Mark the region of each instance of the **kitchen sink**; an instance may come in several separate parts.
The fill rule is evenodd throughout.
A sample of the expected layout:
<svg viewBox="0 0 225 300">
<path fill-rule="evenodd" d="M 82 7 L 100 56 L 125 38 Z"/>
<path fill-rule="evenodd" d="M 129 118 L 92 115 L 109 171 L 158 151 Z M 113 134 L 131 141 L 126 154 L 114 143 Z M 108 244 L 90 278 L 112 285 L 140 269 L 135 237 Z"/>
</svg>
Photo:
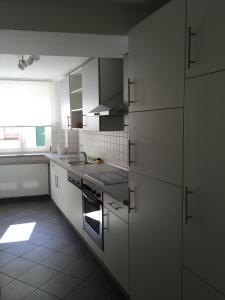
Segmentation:
<svg viewBox="0 0 225 300">
<path fill-rule="evenodd" d="M 93 164 L 96 162 L 91 162 L 89 161 L 85 162 L 84 160 L 80 160 L 76 158 L 61 158 L 59 159 L 71 166 L 91 164 Z"/>
</svg>

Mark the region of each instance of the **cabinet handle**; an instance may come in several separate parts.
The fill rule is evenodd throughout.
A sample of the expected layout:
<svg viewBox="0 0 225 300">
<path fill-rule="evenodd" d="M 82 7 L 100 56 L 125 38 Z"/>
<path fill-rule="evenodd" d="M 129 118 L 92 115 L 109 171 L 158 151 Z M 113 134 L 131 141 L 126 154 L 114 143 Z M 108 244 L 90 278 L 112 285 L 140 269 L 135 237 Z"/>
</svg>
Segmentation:
<svg viewBox="0 0 225 300">
<path fill-rule="evenodd" d="M 129 107 L 131 103 L 135 103 L 135 101 L 132 101 L 130 95 L 131 97 L 130 93 L 130 89 L 131 85 L 134 85 L 134 81 L 133 83 L 128 77 L 128 105 Z"/>
<path fill-rule="evenodd" d="M 118 210 L 122 207 L 116 205 L 114 202 L 109 202 L 111 203 L 108 203 L 113 209 Z"/>
<path fill-rule="evenodd" d="M 108 217 L 109 219 L 109 215 L 110 214 L 106 213 L 104 215 L 103 213 L 104 221 L 104 230 L 108 230 L 109 228 L 109 221 Z M 107 217 L 107 226 L 105 226 L 105 217 Z"/>
<path fill-rule="evenodd" d="M 192 191 L 187 188 L 189 187 L 185 187 L 185 224 L 188 224 L 188 220 L 192 218 L 191 214 L 190 216 L 189 213 L 189 195 L 192 194 Z"/>
<path fill-rule="evenodd" d="M 192 32 L 192 29 L 190 25 L 188 28 L 188 69 L 190 69 L 192 63 L 193 64 L 197 61 L 192 60 L 192 37 L 196 35 L 196 33 Z"/>
<path fill-rule="evenodd" d="M 135 144 L 129 140 L 128 144 L 129 142 L 128 147 L 128 162 L 129 166 L 132 164 L 134 164 L 134 160 L 131 160 L 131 146 L 134 146 Z"/>
<path fill-rule="evenodd" d="M 68 114 L 67 119 L 67 125 L 69 129 L 71 127 L 70 120 L 71 118 Z"/>
<path fill-rule="evenodd" d="M 131 193 L 134 193 L 134 190 L 131 190 L 129 187 L 128 191 L 129 189 L 129 199 L 128 210 L 130 214 L 132 209 L 133 211 L 136 207 L 135 206 L 131 207 Z"/>
</svg>

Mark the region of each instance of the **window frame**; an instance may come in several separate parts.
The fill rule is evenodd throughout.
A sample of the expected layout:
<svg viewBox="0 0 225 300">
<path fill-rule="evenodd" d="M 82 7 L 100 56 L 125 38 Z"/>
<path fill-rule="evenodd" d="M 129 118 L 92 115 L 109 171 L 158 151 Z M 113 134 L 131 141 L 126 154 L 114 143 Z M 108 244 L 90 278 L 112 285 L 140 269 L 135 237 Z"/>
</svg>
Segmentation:
<svg viewBox="0 0 225 300">
<path fill-rule="evenodd" d="M 41 126 L 0 126 L 0 128 L 8 128 L 15 127 L 19 129 L 19 143 L 20 147 L 18 148 L 4 148 L 4 149 L 0 147 L 0 155 L 9 154 L 25 154 L 36 153 L 49 152 L 51 151 L 52 143 L 52 126 L 43 126 L 41 127 L 50 128 L 50 132 L 49 132 L 47 137 L 48 141 L 47 146 L 39 146 L 32 148 L 34 147 L 26 147 L 26 139 L 24 135 L 23 137 L 23 128 L 30 128 L 28 127 L 34 128 L 39 127 Z"/>
</svg>

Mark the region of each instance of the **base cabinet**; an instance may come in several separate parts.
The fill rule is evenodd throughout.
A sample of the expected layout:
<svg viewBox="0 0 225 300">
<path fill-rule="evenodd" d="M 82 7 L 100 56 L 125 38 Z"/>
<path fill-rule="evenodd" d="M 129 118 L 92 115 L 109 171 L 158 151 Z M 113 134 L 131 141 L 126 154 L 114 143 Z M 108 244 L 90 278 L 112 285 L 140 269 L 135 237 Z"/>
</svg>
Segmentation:
<svg viewBox="0 0 225 300">
<path fill-rule="evenodd" d="M 130 188 L 133 192 L 130 196 L 130 204 L 132 209 L 129 218 L 129 287 L 130 295 L 132 300 L 144 300 L 148 299 L 161 300 L 169 299 L 177 300 L 181 300 L 181 279 L 182 271 L 181 266 L 182 252 L 181 242 L 182 232 L 182 189 L 178 187 L 141 175 L 130 172 L 129 177 L 129 182 Z"/>
<path fill-rule="evenodd" d="M 50 166 L 51 186 L 51 195 L 52 199 L 72 224 L 73 224 L 77 231 L 83 234 L 83 228 L 82 207 L 82 194 L 81 190 L 67 181 L 67 176 L 64 176 L 68 173 L 64 169 L 57 165 L 52 162 Z"/>
<path fill-rule="evenodd" d="M 109 270 L 114 276 L 125 290 L 128 291 L 128 224 L 117 216 L 111 211 L 104 206 L 104 263 Z"/>
<path fill-rule="evenodd" d="M 200 279 L 192 273 L 185 269 L 184 268 L 183 277 L 183 300 L 225 300 L 225 297 L 216 290 L 214 289 L 209 285 Z"/>
<path fill-rule="evenodd" d="M 6 198 L 19 197 L 41 195 L 45 195 L 49 194 L 48 175 L 48 164 L 47 163 L 43 164 L 28 164 L 6 165 L 0 165 L 0 198 Z"/>
</svg>

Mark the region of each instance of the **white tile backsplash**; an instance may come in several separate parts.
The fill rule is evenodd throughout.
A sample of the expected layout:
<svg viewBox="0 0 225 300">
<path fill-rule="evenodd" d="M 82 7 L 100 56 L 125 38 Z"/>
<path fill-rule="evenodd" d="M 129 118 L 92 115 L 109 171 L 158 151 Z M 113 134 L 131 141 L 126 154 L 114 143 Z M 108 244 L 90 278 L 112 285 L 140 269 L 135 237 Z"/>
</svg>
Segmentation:
<svg viewBox="0 0 225 300">
<path fill-rule="evenodd" d="M 78 133 L 78 139 L 79 151 L 85 151 L 88 155 L 101 158 L 105 161 L 116 165 L 128 168 L 128 133 L 119 131 L 103 132 L 91 131 L 79 130 Z"/>
</svg>

